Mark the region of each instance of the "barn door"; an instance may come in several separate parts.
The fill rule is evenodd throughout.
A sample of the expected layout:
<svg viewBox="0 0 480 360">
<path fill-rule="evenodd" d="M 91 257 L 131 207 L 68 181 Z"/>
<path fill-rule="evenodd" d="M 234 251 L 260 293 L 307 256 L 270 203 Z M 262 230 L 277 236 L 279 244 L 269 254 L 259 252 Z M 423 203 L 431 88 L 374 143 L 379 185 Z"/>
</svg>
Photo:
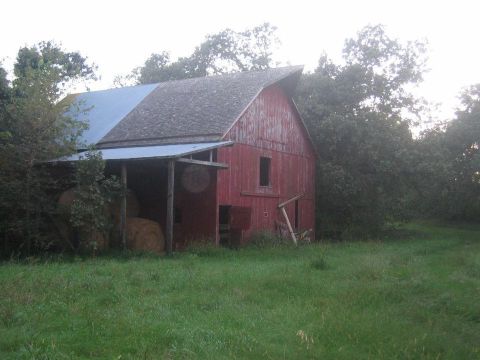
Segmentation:
<svg viewBox="0 0 480 360">
<path fill-rule="evenodd" d="M 252 209 L 249 207 L 244 207 L 232 206 L 230 209 L 229 220 L 230 224 L 231 244 L 233 246 L 238 246 L 242 244 L 244 239 L 243 238 L 244 232 L 250 228 L 251 224 L 251 217 Z"/>
<path fill-rule="evenodd" d="M 219 231 L 220 243 L 225 246 L 231 246 L 235 247 L 240 245 L 243 241 L 243 233 L 251 227 L 251 208 L 226 205 L 221 205 L 219 208 Z"/>
</svg>

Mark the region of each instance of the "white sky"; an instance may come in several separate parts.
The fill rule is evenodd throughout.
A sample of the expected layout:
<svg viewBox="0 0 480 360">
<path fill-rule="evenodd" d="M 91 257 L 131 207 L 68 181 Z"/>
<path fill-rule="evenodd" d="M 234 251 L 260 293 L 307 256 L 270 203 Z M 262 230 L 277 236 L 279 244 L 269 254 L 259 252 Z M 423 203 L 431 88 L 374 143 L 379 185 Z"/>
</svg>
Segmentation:
<svg viewBox="0 0 480 360">
<path fill-rule="evenodd" d="M 283 64 L 305 64 L 308 71 L 314 68 L 323 50 L 334 60 L 339 60 L 345 38 L 352 37 L 365 25 L 381 23 L 385 25 L 388 35 L 404 40 L 427 39 L 429 43 L 429 72 L 418 92 L 430 101 L 443 104 L 436 114 L 441 118 L 449 118 L 452 114 L 457 103 L 457 96 L 462 87 L 480 82 L 480 17 L 480 0 L 458 0 L 452 1 L 372 0 L 350 1 L 345 0 L 313 1 L 302 0 L 278 1 L 247 0 L 231 1 L 202 0 L 196 1 L 153 1 L 145 0 L 115 1 L 87 0 L 71 2 L 50 0 L 32 1 L 6 0 L 1 3 L 2 14 L 0 24 L 0 57 L 7 69 L 11 68 L 19 47 L 45 40 L 54 40 L 61 43 L 65 49 L 79 51 L 97 64 L 102 80 L 90 86 L 95 89 L 112 87 L 115 75 L 129 73 L 135 66 L 140 66 L 151 53 L 165 50 L 171 52 L 172 58 L 189 55 L 196 45 L 200 44 L 206 34 L 218 32 L 228 27 L 238 31 L 266 22 L 278 27 L 278 35 L 282 44 L 275 57 Z"/>
</svg>

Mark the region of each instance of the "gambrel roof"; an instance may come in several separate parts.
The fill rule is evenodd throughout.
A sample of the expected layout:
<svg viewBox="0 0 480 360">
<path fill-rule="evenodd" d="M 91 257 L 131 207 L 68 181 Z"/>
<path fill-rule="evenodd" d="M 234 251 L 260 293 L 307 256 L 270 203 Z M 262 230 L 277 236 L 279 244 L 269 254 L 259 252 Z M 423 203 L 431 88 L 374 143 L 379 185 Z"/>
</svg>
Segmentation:
<svg viewBox="0 0 480 360">
<path fill-rule="evenodd" d="M 221 141 L 223 137 L 250 104 L 263 89 L 278 82 L 288 91 L 292 91 L 302 72 L 303 66 L 291 66 L 280 68 L 190 79 L 83 93 L 69 96 L 73 99 L 73 108 L 89 109 L 84 114 L 71 110 L 71 115 L 89 124 L 89 129 L 84 132 L 83 139 L 86 144 L 93 144 L 100 148 L 107 148 Z"/>
</svg>

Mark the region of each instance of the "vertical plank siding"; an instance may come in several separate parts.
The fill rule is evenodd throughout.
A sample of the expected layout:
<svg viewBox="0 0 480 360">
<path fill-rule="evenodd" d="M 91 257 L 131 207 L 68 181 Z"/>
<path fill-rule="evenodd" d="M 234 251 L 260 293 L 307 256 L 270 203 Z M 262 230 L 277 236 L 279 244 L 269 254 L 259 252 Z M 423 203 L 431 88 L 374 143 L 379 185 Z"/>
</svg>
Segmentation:
<svg viewBox="0 0 480 360">
<path fill-rule="evenodd" d="M 279 85 L 274 85 L 262 91 L 232 128 L 226 135 L 224 139 L 234 141 L 235 145 L 230 148 L 222 148 L 218 150 L 218 161 L 229 164 L 229 169 L 218 172 L 217 195 L 218 205 L 252 207 L 252 226 L 246 234 L 246 238 L 258 230 L 274 230 L 276 220 L 283 222 L 278 204 L 300 193 L 306 194 L 299 202 L 299 227 L 303 229 L 314 229 L 315 213 L 315 196 L 314 192 L 315 176 L 315 155 L 307 134 L 290 99 Z M 271 186 L 263 187 L 259 186 L 259 162 L 261 156 L 271 158 Z M 294 203 L 287 205 L 286 210 L 290 220 L 294 219 Z"/>
</svg>

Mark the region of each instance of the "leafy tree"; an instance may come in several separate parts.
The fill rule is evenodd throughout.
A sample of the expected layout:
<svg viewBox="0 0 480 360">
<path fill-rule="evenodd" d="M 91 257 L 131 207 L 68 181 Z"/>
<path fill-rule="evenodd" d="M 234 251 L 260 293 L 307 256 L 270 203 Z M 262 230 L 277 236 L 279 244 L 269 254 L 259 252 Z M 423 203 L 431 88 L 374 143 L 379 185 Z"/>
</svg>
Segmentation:
<svg viewBox="0 0 480 360">
<path fill-rule="evenodd" d="M 277 28 L 267 23 L 240 32 L 226 29 L 216 34 L 208 35 L 204 41 L 198 46 L 190 56 L 180 58 L 173 62 L 167 52 L 153 54 L 148 58 L 143 66 L 133 70 L 132 74 L 125 77 L 117 77 L 115 83 L 121 86 L 132 82 L 141 84 L 152 83 L 218 74 L 251 70 L 259 70 L 271 67 L 273 63 L 273 48 L 280 42 L 275 34 Z"/>
<path fill-rule="evenodd" d="M 75 197 L 71 209 L 71 223 L 78 231 L 80 235 L 80 242 L 93 249 L 94 254 L 100 246 L 99 241 L 107 242 L 112 225 L 109 209 L 109 205 L 120 193 L 122 188 L 120 182 L 114 177 L 105 177 L 105 162 L 99 152 L 92 149 L 86 153 L 85 158 L 79 161 L 76 165 L 75 182 L 76 186 L 75 191 Z"/>
<path fill-rule="evenodd" d="M 427 214 L 444 219 L 455 220 L 478 221 L 480 217 L 480 84 L 467 88 L 461 95 L 462 106 L 456 113 L 456 117 L 445 125 L 436 127 L 425 132 L 416 144 L 417 158 L 416 170 L 419 175 L 417 184 L 418 195 L 415 207 L 421 210 L 423 214 Z"/>
<path fill-rule="evenodd" d="M 275 36 L 276 28 L 267 23 L 261 25 L 241 32 L 236 32 L 230 29 L 226 29 L 217 34 L 207 36 L 206 40 L 195 50 L 191 57 L 192 62 L 195 70 L 203 76 L 215 74 L 221 74 L 231 72 L 266 69 L 270 67 L 273 62 L 272 57 L 272 47 L 279 41 Z"/>
<path fill-rule="evenodd" d="M 7 73 L 1 66 L 1 62 L 0 64 L 0 105 L 2 110 L 2 114 L 4 114 L 4 107 L 10 95 L 9 92 L 10 94 L 9 82 L 7 78 Z"/>
<path fill-rule="evenodd" d="M 422 108 L 422 101 L 415 98 L 408 90 L 422 79 L 425 61 L 424 57 L 425 45 L 419 42 L 404 45 L 387 36 L 382 26 L 366 26 L 356 38 L 347 40 L 344 49 L 345 65 L 334 64 L 325 55 L 320 59 L 318 68 L 311 74 L 306 74 L 297 92 L 297 102 L 312 136 L 319 155 L 317 165 L 317 225 L 324 236 L 344 236 L 348 234 L 369 236 L 377 233 L 387 221 L 405 217 L 404 206 L 414 171 L 410 168 L 413 141 L 408 124 L 417 117 Z"/>
<path fill-rule="evenodd" d="M 194 67 L 193 60 L 189 58 L 181 58 L 174 62 L 171 61 L 170 56 L 168 52 L 164 52 L 157 54 L 152 54 L 146 61 L 143 67 L 136 68 L 129 77 L 130 80 L 136 83 L 143 84 L 154 83 L 187 78 L 202 76 Z"/>
<path fill-rule="evenodd" d="M 43 162 L 75 151 L 76 140 L 85 126 L 64 114 L 70 103 L 59 101 L 67 87 L 76 81 L 95 78 L 94 67 L 87 64 L 86 59 L 76 52 L 66 52 L 53 42 L 44 42 L 29 48 L 25 47 L 19 50 L 14 70 L 15 79 L 10 83 L 2 82 L 3 104 L 0 120 L 0 180 L 2 184 L 0 191 L 0 235 L 4 243 L 3 250 L 7 251 L 8 242 L 12 247 L 25 253 L 31 253 L 34 248 L 48 247 L 49 237 L 45 235 L 46 215 L 53 211 L 49 190 L 55 185 Z"/>
</svg>

